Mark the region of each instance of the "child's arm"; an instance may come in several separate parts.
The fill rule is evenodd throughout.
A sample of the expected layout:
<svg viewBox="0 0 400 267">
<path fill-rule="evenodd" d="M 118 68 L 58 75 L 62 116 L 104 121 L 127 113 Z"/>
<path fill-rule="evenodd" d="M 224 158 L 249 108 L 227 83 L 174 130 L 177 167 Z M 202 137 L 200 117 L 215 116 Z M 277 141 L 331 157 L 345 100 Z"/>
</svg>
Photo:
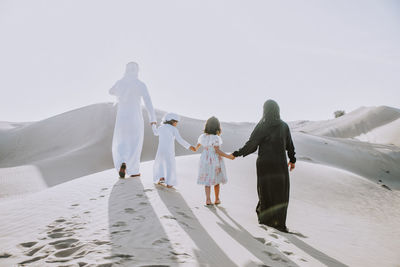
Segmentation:
<svg viewBox="0 0 400 267">
<path fill-rule="evenodd" d="M 200 148 L 201 144 L 199 142 L 194 149 L 196 149 L 193 151 L 196 151 Z"/>
<path fill-rule="evenodd" d="M 214 148 L 217 154 L 223 157 L 225 157 L 232 160 L 235 158 L 233 155 L 229 155 L 225 153 L 219 149 L 219 146 L 214 146 Z"/>
<path fill-rule="evenodd" d="M 180 136 L 179 132 L 174 126 L 175 130 L 174 128 L 175 131 L 173 131 L 174 133 L 175 138 L 178 143 L 187 149 L 191 149 L 193 151 L 191 148 L 192 148 L 192 146 Z"/>
</svg>

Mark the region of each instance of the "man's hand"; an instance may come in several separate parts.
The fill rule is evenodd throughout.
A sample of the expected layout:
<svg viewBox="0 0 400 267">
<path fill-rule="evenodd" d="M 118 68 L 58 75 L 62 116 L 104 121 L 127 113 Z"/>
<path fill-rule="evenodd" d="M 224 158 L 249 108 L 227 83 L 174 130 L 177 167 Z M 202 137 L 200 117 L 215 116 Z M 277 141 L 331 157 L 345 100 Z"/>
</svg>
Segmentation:
<svg viewBox="0 0 400 267">
<path fill-rule="evenodd" d="M 291 170 L 295 169 L 295 163 L 289 162 L 288 165 L 290 171 L 293 171 Z"/>
<path fill-rule="evenodd" d="M 228 154 L 228 158 L 232 160 L 234 160 L 236 158 L 232 155 L 234 154 L 230 154 L 229 156 Z"/>
<path fill-rule="evenodd" d="M 196 152 L 196 148 L 192 146 L 191 145 L 189 149 L 192 150 L 190 151 Z"/>
</svg>

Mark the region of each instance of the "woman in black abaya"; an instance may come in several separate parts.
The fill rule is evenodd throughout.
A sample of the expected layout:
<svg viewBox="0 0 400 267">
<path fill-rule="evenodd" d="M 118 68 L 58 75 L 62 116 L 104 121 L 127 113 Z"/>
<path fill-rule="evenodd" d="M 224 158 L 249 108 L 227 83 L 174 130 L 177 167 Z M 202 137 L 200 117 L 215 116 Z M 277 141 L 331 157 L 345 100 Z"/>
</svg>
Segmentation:
<svg viewBox="0 0 400 267">
<path fill-rule="evenodd" d="M 288 232 L 286 225 L 286 221 L 290 187 L 288 165 L 291 171 L 295 168 L 295 151 L 288 125 L 280 119 L 280 112 L 278 104 L 273 100 L 267 100 L 264 105 L 264 110 L 263 117 L 256 126 L 246 144 L 240 149 L 234 152 L 232 156 L 246 156 L 254 152 L 258 149 L 258 156 L 256 164 L 257 170 L 257 188 L 259 200 L 256 209 L 259 223 L 273 227 L 284 232 Z M 289 158 L 289 164 L 287 161 L 286 150 Z"/>
</svg>

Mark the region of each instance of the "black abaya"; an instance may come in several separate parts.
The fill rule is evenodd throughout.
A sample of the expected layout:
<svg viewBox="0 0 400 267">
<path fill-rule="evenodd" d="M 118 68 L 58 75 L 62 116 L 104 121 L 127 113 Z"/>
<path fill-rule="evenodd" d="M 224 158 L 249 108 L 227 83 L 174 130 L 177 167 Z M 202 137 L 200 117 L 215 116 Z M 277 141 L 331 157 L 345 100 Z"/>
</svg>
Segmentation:
<svg viewBox="0 0 400 267">
<path fill-rule="evenodd" d="M 277 120 L 271 123 L 264 123 L 260 122 L 253 131 L 247 143 L 240 149 L 232 154 L 236 157 L 249 155 L 258 149 L 258 156 L 256 165 L 257 169 L 257 188 L 259 200 L 256 210 L 259 223 L 264 224 L 282 230 L 286 230 L 286 220 L 290 189 L 288 168 L 287 163 L 286 150 L 291 163 L 296 163 L 294 146 L 292 140 L 289 128 L 287 124 L 281 120 Z"/>
</svg>

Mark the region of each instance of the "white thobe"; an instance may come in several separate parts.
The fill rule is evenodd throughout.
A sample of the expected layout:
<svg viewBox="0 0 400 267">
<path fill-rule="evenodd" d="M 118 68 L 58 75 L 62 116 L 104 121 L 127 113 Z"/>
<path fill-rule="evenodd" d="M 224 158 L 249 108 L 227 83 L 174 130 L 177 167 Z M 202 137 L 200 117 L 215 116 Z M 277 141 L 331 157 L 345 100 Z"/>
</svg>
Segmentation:
<svg viewBox="0 0 400 267">
<path fill-rule="evenodd" d="M 165 183 L 168 185 L 175 186 L 177 183 L 176 171 L 175 150 L 175 140 L 181 145 L 188 150 L 191 145 L 181 137 L 177 128 L 169 124 L 164 124 L 157 128 L 154 124 L 152 128 L 155 135 L 159 137 L 159 141 L 158 148 L 153 168 L 153 179 L 155 183 L 161 178 L 165 178 Z"/>
<path fill-rule="evenodd" d="M 142 99 L 148 114 L 150 122 L 156 122 L 156 118 L 153 106 L 146 85 L 135 77 L 135 75 L 126 75 L 122 79 L 117 82 L 109 91 L 110 94 L 117 96 L 118 100 L 118 107 L 114 132 L 112 146 L 112 154 L 115 168 L 116 168 L 118 172 L 122 162 L 127 164 L 126 175 L 132 175 L 139 174 L 140 160 L 142 150 L 144 133 L 144 124 L 142 112 L 141 101 Z"/>
</svg>

